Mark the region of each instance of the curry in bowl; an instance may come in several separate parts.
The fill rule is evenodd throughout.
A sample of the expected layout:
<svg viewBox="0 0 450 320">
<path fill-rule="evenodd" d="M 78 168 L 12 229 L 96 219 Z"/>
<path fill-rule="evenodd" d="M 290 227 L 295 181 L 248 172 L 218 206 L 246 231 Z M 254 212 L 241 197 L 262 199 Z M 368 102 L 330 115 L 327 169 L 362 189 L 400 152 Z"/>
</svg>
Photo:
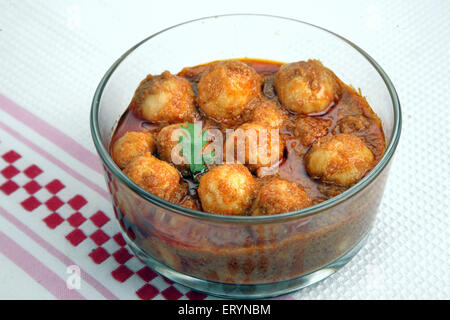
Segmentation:
<svg viewBox="0 0 450 320">
<path fill-rule="evenodd" d="M 385 139 L 380 121 L 363 96 L 352 87 L 344 83 L 318 60 L 301 61 L 287 64 L 271 61 L 251 59 L 217 61 L 184 69 L 175 75 L 167 71 L 159 75 L 148 75 L 137 88 L 132 101 L 122 117 L 111 142 L 110 151 L 114 161 L 130 179 L 149 192 L 163 199 L 191 209 L 222 215 L 251 216 L 271 215 L 300 210 L 338 195 L 362 179 L 379 161 L 385 151 Z"/>
</svg>

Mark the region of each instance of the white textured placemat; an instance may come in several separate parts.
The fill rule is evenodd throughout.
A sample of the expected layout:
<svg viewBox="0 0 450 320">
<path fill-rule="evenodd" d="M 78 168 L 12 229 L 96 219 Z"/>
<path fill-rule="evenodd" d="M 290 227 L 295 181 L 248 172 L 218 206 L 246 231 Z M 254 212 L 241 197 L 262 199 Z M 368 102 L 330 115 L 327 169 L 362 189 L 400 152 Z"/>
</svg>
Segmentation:
<svg viewBox="0 0 450 320">
<path fill-rule="evenodd" d="M 344 36 L 366 50 L 387 72 L 397 89 L 403 109 L 403 129 L 401 141 L 394 160 L 380 211 L 367 244 L 347 266 L 327 280 L 294 294 L 297 299 L 333 299 L 450 298 L 450 133 L 450 116 L 448 111 L 450 102 L 450 1 L 299 1 L 285 2 L 201 1 L 196 5 L 190 1 L 183 1 L 175 4 L 168 1 L 20 1 L 0 0 L 0 93 L 67 134 L 87 148 L 93 151 L 89 130 L 89 110 L 93 93 L 102 75 L 118 56 L 131 46 L 148 35 L 179 22 L 208 15 L 242 12 L 266 13 L 292 17 L 322 26 Z M 33 298 L 40 289 L 27 274 L 13 265 L 0 252 L 0 269 L 7 270 L 11 277 L 0 276 L 0 298 L 11 297 Z M 118 297 L 133 297 L 135 293 L 121 294 L 116 290 L 125 290 L 123 286 L 109 288 Z M 19 289 L 27 285 L 30 290 Z M 49 297 L 47 291 L 40 296 Z M 0 201 L 11 201 L 5 197 Z"/>
</svg>

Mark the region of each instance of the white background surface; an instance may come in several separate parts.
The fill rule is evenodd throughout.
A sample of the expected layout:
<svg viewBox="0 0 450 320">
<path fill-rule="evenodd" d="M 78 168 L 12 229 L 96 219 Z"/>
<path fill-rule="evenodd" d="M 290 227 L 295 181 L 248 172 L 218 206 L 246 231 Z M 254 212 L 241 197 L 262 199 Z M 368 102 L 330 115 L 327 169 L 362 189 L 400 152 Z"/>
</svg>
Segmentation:
<svg viewBox="0 0 450 320">
<path fill-rule="evenodd" d="M 89 109 L 94 90 L 107 68 L 127 49 L 150 34 L 183 21 L 216 14 L 253 12 L 286 16 L 315 24 L 336 32 L 360 46 L 380 64 L 391 78 L 398 92 L 403 110 L 403 132 L 377 219 L 367 244 L 347 266 L 329 279 L 295 294 L 298 299 L 337 299 L 450 298 L 450 150 L 450 115 L 450 1 L 241 1 L 105 1 L 16 1 L 0 0 L 0 93 L 64 131 L 89 149 L 94 150 L 89 133 Z M 0 273 L 12 275 L 8 277 L 0 275 L 0 285 L 10 287 L 10 294 L 15 297 L 32 298 L 39 296 L 39 289 L 30 278 L 0 255 Z"/>
</svg>

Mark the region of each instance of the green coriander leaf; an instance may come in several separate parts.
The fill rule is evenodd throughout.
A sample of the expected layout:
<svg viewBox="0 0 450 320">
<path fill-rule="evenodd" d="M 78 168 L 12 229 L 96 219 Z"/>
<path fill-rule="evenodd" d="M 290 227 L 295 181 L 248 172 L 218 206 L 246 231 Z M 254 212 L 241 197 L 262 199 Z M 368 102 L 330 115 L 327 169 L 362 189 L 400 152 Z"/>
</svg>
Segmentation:
<svg viewBox="0 0 450 320">
<path fill-rule="evenodd" d="M 180 143 L 182 147 L 181 149 L 181 153 L 186 159 L 189 164 L 191 173 L 195 175 L 196 174 L 204 172 L 207 170 L 206 164 L 212 163 L 214 159 L 214 151 L 207 155 L 202 154 L 203 147 L 209 142 L 208 132 L 206 130 L 201 133 L 201 126 L 196 125 L 191 123 L 184 123 L 181 127 L 184 132 L 184 135 L 179 137 L 178 143 Z"/>
</svg>

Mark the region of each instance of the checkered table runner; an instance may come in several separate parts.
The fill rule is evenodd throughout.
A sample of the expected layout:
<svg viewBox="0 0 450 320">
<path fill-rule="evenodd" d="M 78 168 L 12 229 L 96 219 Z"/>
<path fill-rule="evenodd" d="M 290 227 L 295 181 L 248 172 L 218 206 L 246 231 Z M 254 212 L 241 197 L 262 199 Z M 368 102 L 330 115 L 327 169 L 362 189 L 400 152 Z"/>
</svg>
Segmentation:
<svg viewBox="0 0 450 320">
<path fill-rule="evenodd" d="M 5 97 L 0 96 L 0 239 L 0 251 L 57 298 L 67 298 L 80 299 L 86 298 L 129 299 L 206 299 L 206 295 L 195 292 L 160 276 L 135 257 L 125 244 L 116 221 L 103 178 L 99 162 L 95 155 L 64 134 Z M 70 290 L 66 287 L 67 267 L 75 264 L 81 268 L 81 288 L 77 290 Z"/>
</svg>

